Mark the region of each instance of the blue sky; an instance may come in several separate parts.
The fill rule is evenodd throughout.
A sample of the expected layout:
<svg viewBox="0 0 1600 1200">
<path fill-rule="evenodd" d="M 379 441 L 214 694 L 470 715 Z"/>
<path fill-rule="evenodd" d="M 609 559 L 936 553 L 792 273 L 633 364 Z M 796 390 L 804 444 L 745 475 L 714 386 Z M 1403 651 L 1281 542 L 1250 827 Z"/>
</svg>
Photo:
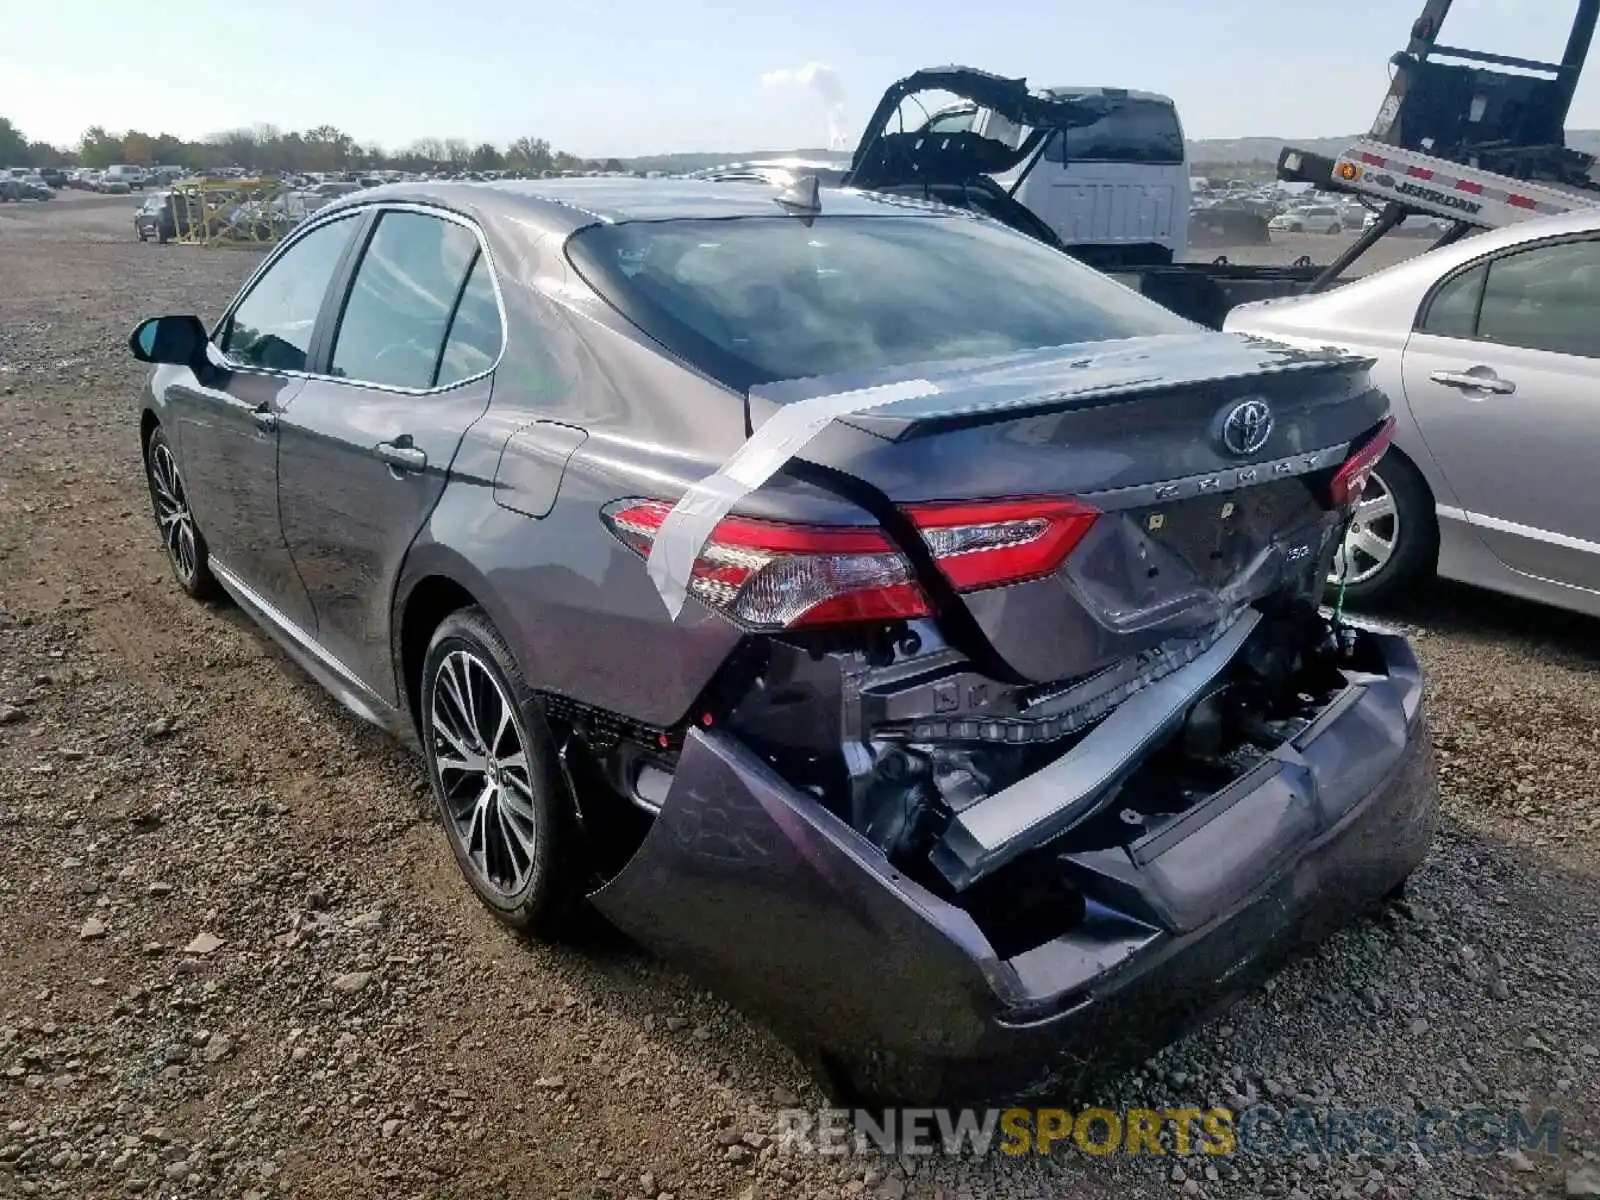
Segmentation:
<svg viewBox="0 0 1600 1200">
<path fill-rule="evenodd" d="M 0 109 L 30 137 L 70 144 L 91 123 L 192 137 L 258 121 L 293 129 L 331 122 L 357 138 L 393 149 L 423 135 L 503 142 L 528 134 L 587 157 L 695 150 L 727 151 L 825 145 L 832 125 L 852 142 L 885 85 L 914 68 L 953 60 L 1049 83 L 1140 87 L 1174 95 L 1190 136 L 1318 136 L 1355 132 L 1368 126 L 1385 88 L 1388 56 L 1402 45 L 1422 0 L 1014 0 L 976 4 L 965 0 L 531 0 L 134 0 L 0 0 Z M 1445 32 L 1450 43 L 1531 56 L 1559 55 L 1576 0 L 1458 0 Z M 1599 62 L 1573 106 L 1573 127 L 1600 127 Z"/>
</svg>

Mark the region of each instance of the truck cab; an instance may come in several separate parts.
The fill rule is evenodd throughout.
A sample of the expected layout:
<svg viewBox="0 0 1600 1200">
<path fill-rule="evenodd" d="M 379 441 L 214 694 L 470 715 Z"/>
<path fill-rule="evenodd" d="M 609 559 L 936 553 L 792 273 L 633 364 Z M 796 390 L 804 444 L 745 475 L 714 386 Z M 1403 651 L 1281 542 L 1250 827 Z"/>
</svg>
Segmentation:
<svg viewBox="0 0 1600 1200">
<path fill-rule="evenodd" d="M 1123 88 L 1065 87 L 1038 88 L 970 68 L 952 66 L 923 70 L 894 84 L 885 94 L 852 161 L 851 183 L 975 208 L 1055 244 L 1098 269 L 1115 271 L 1170 264 L 1186 257 L 1192 189 L 1183 130 L 1173 100 L 1160 94 Z M 921 95 L 942 92 L 955 99 L 930 111 Z"/>
<path fill-rule="evenodd" d="M 1076 257 L 1104 270 L 1181 261 L 1187 248 L 1192 186 L 1184 135 L 1174 101 L 1157 93 L 1118 88 L 1050 87 L 1042 90 L 1052 97 L 1102 104 L 1105 114 L 1089 125 L 1053 129 L 1032 158 L 996 179 L 1022 204 L 1048 224 Z M 987 109 L 977 113 L 973 132 L 994 136 L 1003 130 L 1004 118 Z"/>
</svg>

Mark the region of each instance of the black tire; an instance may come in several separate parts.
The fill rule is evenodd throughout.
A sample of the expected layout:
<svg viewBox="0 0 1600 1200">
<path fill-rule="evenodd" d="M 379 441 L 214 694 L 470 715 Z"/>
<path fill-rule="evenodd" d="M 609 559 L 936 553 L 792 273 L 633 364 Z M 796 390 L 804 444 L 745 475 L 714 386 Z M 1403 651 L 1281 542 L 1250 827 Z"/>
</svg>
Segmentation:
<svg viewBox="0 0 1600 1200">
<path fill-rule="evenodd" d="M 208 546 L 189 508 L 177 460 L 159 424 L 151 432 L 144 449 L 147 484 L 165 555 L 176 582 L 191 598 L 203 601 L 219 599 L 223 591 L 209 568 Z M 184 516 L 176 518 L 172 507 L 174 502 Z"/>
<path fill-rule="evenodd" d="M 421 733 L 430 785 L 458 867 L 485 906 L 503 922 L 529 935 L 548 936 L 559 930 L 578 896 L 572 881 L 582 877 L 574 810 L 543 709 L 498 630 L 480 608 L 458 609 L 443 620 L 433 634 L 422 668 Z M 455 701 L 461 694 L 462 670 L 484 670 L 495 685 L 493 698 L 484 687 L 470 689 L 473 724 L 498 724 L 498 704 L 510 699 L 509 730 L 523 749 L 525 768 L 519 772 L 499 762 L 510 744 L 504 732 L 478 737 L 475 748 L 487 766 L 481 771 L 441 767 L 441 752 L 464 762 L 433 718 L 437 699 L 448 719 L 467 716 Z M 469 808 L 482 808 L 482 835 L 472 835 L 480 854 L 476 858 L 465 836 L 473 831 Z M 473 788 L 494 778 L 500 780 L 491 799 L 472 801 Z M 512 831 L 532 834 L 518 856 L 510 845 Z M 491 849 L 489 839 L 498 838 L 499 850 Z"/>
<path fill-rule="evenodd" d="M 1343 232 L 1342 224 L 1336 223 L 1329 228 L 1329 235 L 1337 235 Z"/>
<path fill-rule="evenodd" d="M 1394 549 L 1386 564 L 1369 578 L 1345 585 L 1346 601 L 1369 606 L 1378 606 L 1390 603 L 1436 572 L 1439 538 L 1435 501 L 1425 480 L 1415 466 L 1398 450 L 1390 449 L 1380 461 L 1374 474 L 1395 502 L 1397 523 Z M 1336 593 L 1337 581 L 1329 585 Z"/>
</svg>

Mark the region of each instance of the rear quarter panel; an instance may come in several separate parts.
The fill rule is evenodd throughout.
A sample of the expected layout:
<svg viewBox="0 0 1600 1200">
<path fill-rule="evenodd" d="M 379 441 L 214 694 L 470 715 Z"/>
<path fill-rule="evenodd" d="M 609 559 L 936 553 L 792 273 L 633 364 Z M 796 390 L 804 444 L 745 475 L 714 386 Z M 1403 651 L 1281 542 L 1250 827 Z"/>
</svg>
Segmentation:
<svg viewBox="0 0 1600 1200">
<path fill-rule="evenodd" d="M 510 337 L 487 414 L 470 430 L 455 459 L 448 487 L 413 546 L 395 601 L 402 610 L 419 583 L 435 574 L 456 581 L 482 604 L 508 642 L 529 684 L 660 728 L 682 718 L 743 636 L 736 627 L 693 602 L 673 621 L 640 559 L 601 524 L 601 508 L 616 500 L 640 496 L 676 501 L 691 484 L 714 472 L 744 441 L 744 400 L 668 359 L 576 280 L 572 280 L 552 238 L 533 246 L 503 240 L 494 248 Z M 534 456 L 503 470 L 507 442 L 544 420 L 584 434 L 562 440 L 569 453 Z M 776 489 L 764 502 L 789 516 L 841 519 L 840 503 L 797 484 Z M 521 504 L 505 491 L 514 485 L 539 496 L 539 505 Z"/>
</svg>

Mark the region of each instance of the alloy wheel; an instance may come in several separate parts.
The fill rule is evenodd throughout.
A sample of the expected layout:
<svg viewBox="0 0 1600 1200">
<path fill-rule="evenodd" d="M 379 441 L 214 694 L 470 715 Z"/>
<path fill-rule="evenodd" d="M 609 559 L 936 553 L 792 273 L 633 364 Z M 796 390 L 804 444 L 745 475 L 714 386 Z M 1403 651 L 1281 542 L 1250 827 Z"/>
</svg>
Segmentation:
<svg viewBox="0 0 1600 1200">
<path fill-rule="evenodd" d="M 151 455 L 149 471 L 157 518 L 166 551 L 174 571 L 184 585 L 193 585 L 199 564 L 197 533 L 179 471 L 169 447 L 163 442 L 155 446 Z"/>
<path fill-rule="evenodd" d="M 1365 583 L 1380 574 L 1394 557 L 1401 531 L 1400 514 L 1394 495 L 1380 475 L 1374 472 L 1369 478 L 1343 542 L 1336 554 L 1329 583 L 1350 585 Z"/>
<path fill-rule="evenodd" d="M 439 663 L 432 690 L 428 732 L 445 811 L 480 883 L 500 896 L 515 897 L 525 890 L 533 873 L 537 835 L 536 801 L 524 730 L 511 699 L 487 663 L 469 650 L 453 649 Z"/>
</svg>

